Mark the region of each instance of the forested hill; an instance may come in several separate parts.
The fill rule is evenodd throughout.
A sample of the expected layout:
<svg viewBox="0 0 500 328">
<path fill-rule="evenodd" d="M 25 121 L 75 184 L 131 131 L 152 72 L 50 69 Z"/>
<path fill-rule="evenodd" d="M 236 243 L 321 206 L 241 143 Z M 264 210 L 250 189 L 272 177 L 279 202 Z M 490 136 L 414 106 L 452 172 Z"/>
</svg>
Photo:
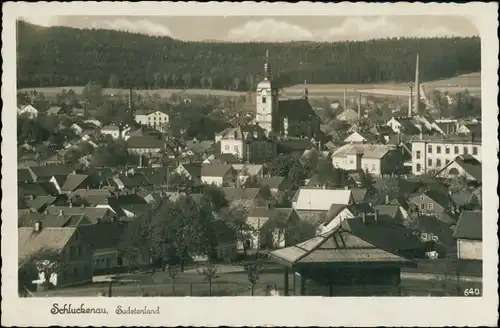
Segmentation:
<svg viewBox="0 0 500 328">
<path fill-rule="evenodd" d="M 420 75 L 422 80 L 432 80 L 480 70 L 480 38 L 387 39 L 359 42 L 318 43 L 312 42 L 268 43 L 208 43 L 186 42 L 164 37 L 157 37 L 107 30 L 85 30 L 63 27 L 45 28 L 18 22 L 18 87 L 62 86 L 83 85 L 90 81 L 98 82 L 105 87 L 127 87 L 127 83 L 134 88 L 204 88 L 246 90 L 252 89 L 262 77 L 265 49 L 269 50 L 270 62 L 274 77 L 283 86 L 301 83 L 345 83 L 405 82 L 414 80 L 416 52 L 420 53 Z"/>
</svg>

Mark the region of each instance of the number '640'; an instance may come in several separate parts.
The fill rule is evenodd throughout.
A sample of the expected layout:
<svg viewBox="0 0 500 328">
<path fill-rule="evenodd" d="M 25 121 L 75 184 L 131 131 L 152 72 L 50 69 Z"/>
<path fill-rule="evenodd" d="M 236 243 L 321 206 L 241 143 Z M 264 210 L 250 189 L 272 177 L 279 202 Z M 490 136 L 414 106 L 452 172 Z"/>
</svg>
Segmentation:
<svg viewBox="0 0 500 328">
<path fill-rule="evenodd" d="M 481 294 L 480 289 L 478 288 L 469 288 L 464 290 L 464 296 L 477 296 Z"/>
</svg>

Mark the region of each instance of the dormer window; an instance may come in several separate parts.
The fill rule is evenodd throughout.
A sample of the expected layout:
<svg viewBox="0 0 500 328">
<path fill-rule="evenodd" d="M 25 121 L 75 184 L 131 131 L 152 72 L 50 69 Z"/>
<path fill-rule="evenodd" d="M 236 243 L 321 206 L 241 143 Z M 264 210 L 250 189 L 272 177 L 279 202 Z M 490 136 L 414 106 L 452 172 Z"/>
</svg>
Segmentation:
<svg viewBox="0 0 500 328">
<path fill-rule="evenodd" d="M 266 104 L 264 103 L 266 103 L 266 98 L 264 95 L 262 98 L 262 103 Z"/>
</svg>

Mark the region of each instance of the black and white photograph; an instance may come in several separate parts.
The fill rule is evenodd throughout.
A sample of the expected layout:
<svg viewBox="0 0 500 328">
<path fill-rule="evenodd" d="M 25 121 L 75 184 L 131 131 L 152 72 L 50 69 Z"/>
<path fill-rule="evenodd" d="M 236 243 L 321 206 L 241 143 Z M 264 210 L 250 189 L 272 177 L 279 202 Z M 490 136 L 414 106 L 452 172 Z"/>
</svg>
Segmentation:
<svg viewBox="0 0 500 328">
<path fill-rule="evenodd" d="M 26 12 L 15 16 L 15 58 L 10 58 L 15 78 L 1 80 L 15 91 L 15 103 L 2 111 L 16 112 L 15 122 L 1 118 L 16 134 L 15 148 L 1 152 L 18 167 L 1 170 L 16 183 L 8 186 L 10 217 L 18 232 L 8 231 L 16 245 L 17 299 L 44 299 L 52 314 L 93 313 L 168 315 L 162 301 L 171 298 L 276 297 L 337 299 L 381 297 L 387 299 L 483 298 L 486 252 L 496 256 L 498 244 L 483 243 L 483 231 L 496 229 L 496 173 L 485 170 L 496 166 L 495 124 L 498 106 L 485 102 L 484 47 L 479 23 L 473 16 L 442 14 L 399 14 L 357 15 L 355 10 L 329 15 L 286 14 L 274 11 L 265 14 L 211 15 L 140 14 L 105 11 L 99 14 L 82 11 L 65 14 Z M 152 300 L 144 305 L 114 305 L 107 309 L 90 309 L 92 299 L 113 301 L 131 297 Z M 14 217 L 14 191 L 17 195 L 17 221 Z"/>
</svg>

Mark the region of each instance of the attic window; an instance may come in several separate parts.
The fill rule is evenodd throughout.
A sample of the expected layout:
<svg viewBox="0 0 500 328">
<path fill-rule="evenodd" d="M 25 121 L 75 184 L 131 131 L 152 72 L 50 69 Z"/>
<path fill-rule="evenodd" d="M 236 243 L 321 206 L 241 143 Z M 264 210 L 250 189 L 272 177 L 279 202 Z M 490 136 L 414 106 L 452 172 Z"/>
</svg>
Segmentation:
<svg viewBox="0 0 500 328">
<path fill-rule="evenodd" d="M 266 103 L 266 98 L 264 95 L 262 98 L 262 103 L 266 104 L 264 103 Z"/>
</svg>

